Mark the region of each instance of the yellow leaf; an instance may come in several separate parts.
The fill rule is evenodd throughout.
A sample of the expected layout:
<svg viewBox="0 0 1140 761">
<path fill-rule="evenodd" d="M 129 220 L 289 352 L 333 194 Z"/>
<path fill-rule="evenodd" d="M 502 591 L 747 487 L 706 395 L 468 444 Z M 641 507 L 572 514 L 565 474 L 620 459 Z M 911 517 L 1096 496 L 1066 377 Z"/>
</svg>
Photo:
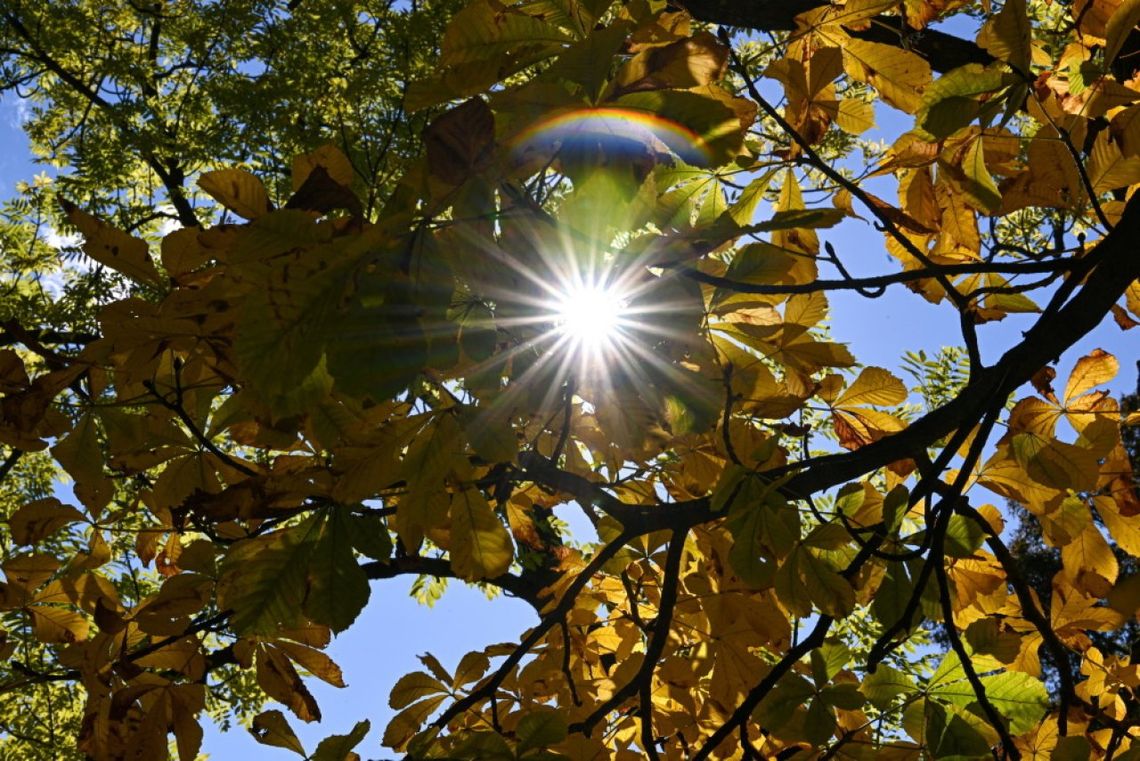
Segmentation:
<svg viewBox="0 0 1140 761">
<path fill-rule="evenodd" d="M 1104 50 L 1104 60 L 1107 64 L 1111 64 L 1121 49 L 1127 37 L 1140 20 L 1140 0 L 1123 0 L 1113 12 L 1107 23 L 1106 32 L 1106 44 Z"/>
<path fill-rule="evenodd" d="M 389 706 L 394 709 L 401 709 L 425 697 L 444 694 L 448 693 L 448 685 L 423 672 L 412 672 L 401 677 L 392 688 L 389 698 Z"/>
<path fill-rule="evenodd" d="M 979 138 L 973 140 L 965 152 L 962 161 L 962 169 L 968 182 L 964 184 L 963 191 L 968 199 L 980 210 L 991 214 L 997 211 L 1001 206 L 1001 195 L 996 184 L 986 167 L 983 144 L 983 140 Z"/>
<path fill-rule="evenodd" d="M 83 250 L 91 259 L 120 273 L 137 282 L 161 286 L 162 280 L 150 257 L 146 242 L 110 226 L 81 210 L 71 202 L 63 201 L 62 205 L 69 220 L 84 236 Z"/>
<path fill-rule="evenodd" d="M 1115 377 L 1119 369 L 1119 363 L 1114 356 L 1100 349 L 1096 349 L 1078 360 L 1070 376 L 1064 392 L 1064 398 L 1066 405 L 1084 393 L 1099 385 L 1103 385 Z"/>
<path fill-rule="evenodd" d="M 81 641 L 87 638 L 89 627 L 87 620 L 80 614 L 67 608 L 50 605 L 35 605 L 27 608 L 32 617 L 34 634 L 39 641 L 45 643 L 69 643 Z"/>
<path fill-rule="evenodd" d="M 1096 597 L 1106 597 L 1118 575 L 1118 564 L 1111 547 L 1100 532 L 1097 526 L 1090 522 L 1081 533 L 1060 550 L 1065 574 L 1076 587 Z"/>
<path fill-rule="evenodd" d="M 201 645 L 195 636 L 181 638 L 144 656 L 136 658 L 133 662 L 139 666 L 158 671 L 177 671 L 191 680 L 200 680 L 206 672 L 207 666 L 206 659 L 201 650 Z"/>
<path fill-rule="evenodd" d="M 873 104 L 854 98 L 849 97 L 844 99 L 839 103 L 836 124 L 844 131 L 853 135 L 859 135 L 875 127 Z"/>
<path fill-rule="evenodd" d="M 1114 542 L 1123 550 L 1134 557 L 1140 557 L 1140 522 L 1133 516 L 1122 515 L 1116 502 L 1112 497 L 1100 495 L 1092 498 L 1097 511 Z"/>
<path fill-rule="evenodd" d="M 203 245 L 199 238 L 200 228 L 183 228 L 174 231 L 164 237 L 161 244 L 161 259 L 164 267 L 171 276 L 175 277 L 184 275 L 200 267 L 211 258 L 212 254 L 211 250 Z"/>
<path fill-rule="evenodd" d="M 15 542 L 22 545 L 33 544 L 46 538 L 68 524 L 84 520 L 84 516 L 76 508 L 62 504 L 57 498 L 47 498 L 28 503 L 20 507 L 11 517 L 8 522 Z"/>
<path fill-rule="evenodd" d="M 294 668 L 284 654 L 272 646 L 263 645 L 257 650 L 256 673 L 257 683 L 268 696 L 282 703 L 300 719 L 307 722 L 320 721 L 321 715 L 318 705 Z"/>
<path fill-rule="evenodd" d="M 460 577 L 472 581 L 485 578 L 493 578 L 506 572 L 513 558 L 513 548 L 509 534 L 481 493 L 473 488 L 451 496 L 451 507 L 450 554 L 452 567 Z"/>
<path fill-rule="evenodd" d="M 1110 126 L 1112 134 L 1116 137 L 1119 142 L 1122 154 L 1126 157 L 1140 156 L 1140 105 L 1133 105 L 1115 114 L 1112 119 Z"/>
<path fill-rule="evenodd" d="M 1030 433 L 1023 433 L 1014 435 L 1010 442 L 1010 450 L 1018 463 L 1033 480 L 1043 485 L 1059 489 L 1087 490 L 1094 487 L 1097 474 L 1097 458 L 1094 452 L 1084 448 L 1050 439 L 1042 438 Z"/>
<path fill-rule="evenodd" d="M 341 669 L 329 656 L 317 649 L 285 640 L 276 640 L 275 646 L 312 675 L 333 686 L 342 688 L 346 686 Z"/>
<path fill-rule="evenodd" d="M 289 725 L 285 716 L 279 710 L 267 710 L 254 717 L 249 731 L 259 743 L 289 749 L 302 756 L 307 755 L 303 746 Z"/>
<path fill-rule="evenodd" d="M 902 381 L 885 369 L 877 367 L 866 367 L 856 379 L 839 397 L 833 404 L 838 407 L 851 407 L 865 405 L 891 406 L 901 404 L 907 398 L 907 391 Z"/>
<path fill-rule="evenodd" d="M 1029 74 L 1032 50 L 1032 32 L 1028 14 L 1024 0 L 1007 0 L 998 14 L 987 21 L 978 38 L 978 44 L 996 58 L 1009 64 L 1020 74 Z"/>
<path fill-rule="evenodd" d="M 790 324 L 800 325 L 806 327 L 813 327 L 827 316 L 828 305 L 826 296 L 821 291 L 809 294 L 797 294 L 790 297 L 785 308 L 784 321 Z"/>
<path fill-rule="evenodd" d="M 442 41 L 440 63 L 444 67 L 485 60 L 526 47 L 541 47 L 551 54 L 562 49 L 563 44 L 572 41 L 569 36 L 554 26 L 514 8 L 508 8 L 491 0 L 477 0 L 456 14 L 448 26 Z"/>
<path fill-rule="evenodd" d="M 1116 142 L 1111 140 L 1107 130 L 1098 134 L 1091 151 L 1088 166 L 1088 174 L 1094 190 L 1098 194 L 1140 182 L 1140 156 L 1125 157 Z"/>
<path fill-rule="evenodd" d="M 385 746 L 390 747 L 398 751 L 402 751 L 428 718 L 440 705 L 448 695 L 437 695 L 421 701 L 406 708 L 396 715 L 388 724 L 385 730 L 382 741 Z"/>
<path fill-rule="evenodd" d="M 1049 543 L 1056 547 L 1062 547 L 1068 544 L 1081 535 L 1092 522 L 1091 512 L 1083 500 L 1074 496 L 1070 496 L 1063 499 L 1054 510 L 1040 517 L 1043 532 Z"/>
<path fill-rule="evenodd" d="M 292 186 L 294 193 L 302 186 L 309 175 L 316 167 L 323 167 L 334 182 L 349 188 L 353 185 L 354 172 L 351 162 L 338 148 L 332 145 L 324 145 L 310 152 L 298 155 L 292 161 Z"/>
<path fill-rule="evenodd" d="M 260 179 L 243 169 L 224 169 L 203 173 L 198 179 L 197 185 L 228 209 L 248 220 L 255 220 L 273 209 L 265 188 Z"/>
<path fill-rule="evenodd" d="M 931 82 L 931 70 L 929 64 L 917 54 L 892 45 L 849 38 L 843 42 L 845 68 L 850 76 L 873 86 L 887 103 L 907 113 L 914 113 L 921 104 L 921 92 Z"/>
</svg>

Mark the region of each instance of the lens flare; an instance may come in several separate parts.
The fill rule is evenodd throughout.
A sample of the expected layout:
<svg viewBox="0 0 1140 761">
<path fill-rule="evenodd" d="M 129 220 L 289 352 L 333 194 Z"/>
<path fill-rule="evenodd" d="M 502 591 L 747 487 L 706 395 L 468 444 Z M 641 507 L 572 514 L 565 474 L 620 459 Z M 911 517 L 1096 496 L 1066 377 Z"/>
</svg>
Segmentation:
<svg viewBox="0 0 1140 761">
<path fill-rule="evenodd" d="M 622 327 L 626 300 L 617 290 L 599 285 L 588 285 L 574 288 L 563 294 L 556 308 L 558 330 L 580 349 L 599 350 L 611 345 L 619 335 Z"/>
<path fill-rule="evenodd" d="M 516 153 L 524 153 L 529 150 L 543 150 L 555 144 L 565 145 L 579 141 L 600 141 L 603 145 L 612 140 L 615 148 L 624 141 L 632 144 L 657 145 L 668 149 L 689 163 L 705 167 L 711 162 L 711 153 L 705 138 L 686 126 L 651 112 L 627 108 L 601 107 L 586 109 L 573 109 L 557 113 L 522 130 L 510 141 Z"/>
</svg>

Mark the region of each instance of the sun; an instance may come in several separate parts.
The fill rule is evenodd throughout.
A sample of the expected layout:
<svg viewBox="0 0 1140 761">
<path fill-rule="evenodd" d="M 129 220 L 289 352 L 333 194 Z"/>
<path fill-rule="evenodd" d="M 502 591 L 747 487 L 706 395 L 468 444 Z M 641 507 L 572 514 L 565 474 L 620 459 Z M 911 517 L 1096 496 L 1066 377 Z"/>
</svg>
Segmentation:
<svg viewBox="0 0 1140 761">
<path fill-rule="evenodd" d="M 557 330 L 579 350 L 595 353 L 612 346 L 621 335 L 629 300 L 618 289 L 598 284 L 577 286 L 569 289 L 559 297 L 555 310 Z"/>
</svg>

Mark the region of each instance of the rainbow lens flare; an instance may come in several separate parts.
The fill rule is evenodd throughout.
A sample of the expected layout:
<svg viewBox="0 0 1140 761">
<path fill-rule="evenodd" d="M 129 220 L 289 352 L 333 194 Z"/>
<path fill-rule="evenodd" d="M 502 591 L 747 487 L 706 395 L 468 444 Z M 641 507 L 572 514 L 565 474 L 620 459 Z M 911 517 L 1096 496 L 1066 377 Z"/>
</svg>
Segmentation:
<svg viewBox="0 0 1140 761">
<path fill-rule="evenodd" d="M 711 153 L 704 138 L 686 126 L 650 112 L 618 107 L 601 107 L 564 111 L 553 115 L 528 127 L 517 134 L 512 141 L 513 150 L 519 155 L 531 152 L 544 152 L 568 146 L 594 144 L 620 151 L 625 146 L 646 146 L 667 149 L 689 163 L 700 165 L 709 164 Z"/>
</svg>

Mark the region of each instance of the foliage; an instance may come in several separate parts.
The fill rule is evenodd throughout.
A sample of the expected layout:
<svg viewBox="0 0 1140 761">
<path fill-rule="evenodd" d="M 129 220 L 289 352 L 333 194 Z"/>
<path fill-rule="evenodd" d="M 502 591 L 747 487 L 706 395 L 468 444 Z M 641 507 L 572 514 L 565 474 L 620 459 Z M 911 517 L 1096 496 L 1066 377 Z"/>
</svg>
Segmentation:
<svg viewBox="0 0 1140 761">
<path fill-rule="evenodd" d="M 4 209 L 0 440 L 4 445 L 3 654 L 4 731 L 24 758 L 69 754 L 96 759 L 195 758 L 204 714 L 250 714 L 270 698 L 302 722 L 322 717 L 306 678 L 343 686 L 345 677 L 323 650 L 369 603 L 372 582 L 414 576 L 425 601 L 442 594 L 441 578 L 482 584 L 530 603 L 539 619 L 516 646 L 493 646 L 447 666 L 430 657 L 393 687 L 384 744 L 412 759 L 1135 757 L 1137 667 L 1092 645 L 1140 611 L 1140 581 L 1121 577 L 1113 548 L 1140 557 L 1140 499 L 1121 431 L 1140 423 L 1107 393 L 1119 362 L 1101 349 L 1066 364 L 1058 394 L 1051 362 L 1110 315 L 1123 331 L 1140 323 L 1140 203 L 1128 195 L 1140 181 L 1140 89 L 1130 77 L 1137 3 L 1094 0 L 1069 7 L 1017 0 L 979 9 L 956 2 L 743 3 L 582 0 L 401 4 L 342 0 L 116 3 L 74 1 L 58 7 L 12 1 L 0 10 L 4 82 L 31 100 L 30 137 L 45 161 L 69 170 Z M 962 349 L 909 355 L 912 389 L 888 369 L 864 365 L 826 330 L 830 295 L 848 291 L 869 301 L 903 285 L 959 317 Z M 1028 509 L 1061 558 L 1047 597 L 1033 594 L 984 489 Z M 306 750 L 280 709 L 251 719 L 257 740 L 320 761 L 354 758 L 368 723 Z M 892 262 L 881 275 L 851 276 L 826 231 L 872 221 Z M 577 298 L 618 312 L 600 339 L 571 331 L 557 304 Z M 1023 342 L 987 362 L 977 327 L 1016 314 L 1028 321 Z M 81 234 L 85 260 L 59 268 L 36 224 Z M 889 107 L 907 122 L 883 148 L 862 137 Z M 552 510 L 573 504 L 597 535 L 576 540 Z M 962 38 L 928 25 L 952 16 L 979 29 Z M 950 646 L 935 656 L 919 648 L 934 625 Z M 871 179 L 898 186 L 897 205 L 868 191 Z M 64 473 L 75 496 L 48 493 Z"/>
</svg>

